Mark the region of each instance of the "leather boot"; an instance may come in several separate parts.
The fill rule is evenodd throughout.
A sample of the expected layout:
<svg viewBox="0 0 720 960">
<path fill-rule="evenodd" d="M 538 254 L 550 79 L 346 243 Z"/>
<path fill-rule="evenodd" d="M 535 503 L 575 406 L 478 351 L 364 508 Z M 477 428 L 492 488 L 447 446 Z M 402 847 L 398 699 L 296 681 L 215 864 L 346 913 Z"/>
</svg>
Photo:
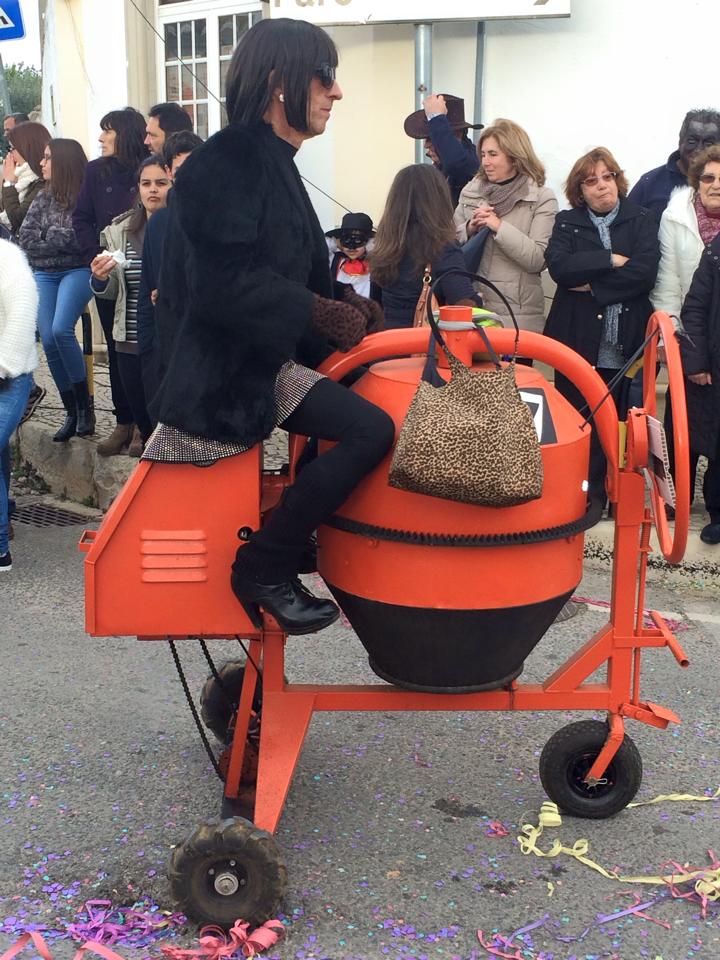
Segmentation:
<svg viewBox="0 0 720 960">
<path fill-rule="evenodd" d="M 81 437 L 92 435 L 95 430 L 95 418 L 92 399 L 89 394 L 87 379 L 73 384 L 73 391 L 75 400 L 77 415 L 77 421 L 76 434 Z"/>
<path fill-rule="evenodd" d="M 137 426 L 135 426 L 133 432 L 132 438 L 129 445 L 128 454 L 131 457 L 139 459 L 142 455 L 144 446 L 140 432 Z"/>
<path fill-rule="evenodd" d="M 263 584 L 233 570 L 231 577 L 231 588 L 256 628 L 262 629 L 262 619 L 261 608 L 274 617 L 283 631 L 289 635 L 303 635 L 317 632 L 334 623 L 339 618 L 339 609 L 333 602 L 316 597 L 306 589 L 298 578 L 278 584 Z"/>
<path fill-rule="evenodd" d="M 134 426 L 133 424 L 117 424 L 112 432 L 110 436 L 101 441 L 97 445 L 97 453 L 102 456 L 112 456 L 121 454 L 129 444 L 132 438 Z"/>
<path fill-rule="evenodd" d="M 66 442 L 76 434 L 77 418 L 75 396 L 72 390 L 60 391 L 60 396 L 63 406 L 66 411 L 66 417 L 60 429 L 54 434 L 53 441 L 58 442 Z"/>
</svg>

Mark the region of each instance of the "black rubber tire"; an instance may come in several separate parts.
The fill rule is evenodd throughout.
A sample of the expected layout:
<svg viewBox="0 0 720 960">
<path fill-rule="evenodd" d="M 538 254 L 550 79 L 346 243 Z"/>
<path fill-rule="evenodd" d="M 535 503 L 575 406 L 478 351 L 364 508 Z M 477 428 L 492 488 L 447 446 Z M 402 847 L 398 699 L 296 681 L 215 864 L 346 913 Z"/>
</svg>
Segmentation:
<svg viewBox="0 0 720 960">
<path fill-rule="evenodd" d="M 203 722 L 219 741 L 226 744 L 231 724 L 238 706 L 246 664 L 244 660 L 228 661 L 218 668 L 218 673 L 222 681 L 222 685 L 218 682 L 213 674 L 209 675 L 203 686 L 200 696 L 200 711 Z M 253 711 L 260 712 L 262 702 L 261 679 L 259 679 L 253 700 Z"/>
<path fill-rule="evenodd" d="M 224 820 L 215 818 L 204 823 L 182 844 L 174 849 L 168 867 L 168 876 L 173 896 L 180 911 L 200 925 L 215 924 L 229 930 L 238 918 L 256 926 L 276 916 L 287 887 L 287 872 L 272 834 L 255 827 L 251 822 L 237 817 Z M 222 894 L 215 889 L 214 882 L 221 872 L 236 877 L 240 885 L 237 890 L 229 894 Z"/>
<path fill-rule="evenodd" d="M 541 754 L 539 765 L 540 778 L 546 794 L 567 814 L 588 819 L 605 819 L 613 816 L 622 810 L 633 800 L 642 782 L 642 760 L 635 744 L 627 734 L 604 776 L 608 783 L 592 787 L 585 785 L 583 779 L 602 748 L 608 736 L 608 726 L 606 722 L 595 720 L 582 720 L 562 728 L 549 739 Z"/>
</svg>

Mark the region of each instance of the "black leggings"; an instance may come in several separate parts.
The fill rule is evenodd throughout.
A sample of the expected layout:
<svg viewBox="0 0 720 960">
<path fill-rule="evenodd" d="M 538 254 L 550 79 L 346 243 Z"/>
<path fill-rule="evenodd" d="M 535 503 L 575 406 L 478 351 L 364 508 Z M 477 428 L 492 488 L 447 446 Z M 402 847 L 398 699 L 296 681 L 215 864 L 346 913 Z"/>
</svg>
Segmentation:
<svg viewBox="0 0 720 960">
<path fill-rule="evenodd" d="M 393 421 L 382 409 L 327 378 L 314 385 L 300 405 L 280 426 L 289 432 L 337 442 L 332 448 L 307 464 L 297 476 L 295 483 L 287 488 L 281 501 L 263 528 L 252 536 L 250 542 L 239 549 L 232 569 L 259 582 L 271 584 L 285 582 L 297 574 L 303 552 L 313 532 L 342 505 L 362 478 L 380 462 L 392 445 L 395 431 Z"/>
<path fill-rule="evenodd" d="M 97 297 L 95 300 L 102 329 L 105 336 L 107 347 L 109 373 L 113 411 L 118 423 L 127 425 L 133 423 L 133 415 L 123 385 L 119 372 L 114 338 L 112 333 L 113 329 L 115 310 L 115 301 Z"/>
</svg>

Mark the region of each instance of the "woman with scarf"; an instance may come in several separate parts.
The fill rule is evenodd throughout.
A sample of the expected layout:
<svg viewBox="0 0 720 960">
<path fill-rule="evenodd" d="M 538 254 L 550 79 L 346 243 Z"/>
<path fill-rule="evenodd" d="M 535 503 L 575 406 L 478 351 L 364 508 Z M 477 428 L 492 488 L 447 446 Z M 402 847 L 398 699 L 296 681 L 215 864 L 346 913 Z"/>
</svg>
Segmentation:
<svg viewBox="0 0 720 960">
<path fill-rule="evenodd" d="M 597 368 L 598 372 L 608 384 L 643 342 L 648 319 L 653 310 L 649 297 L 657 275 L 659 252 L 656 223 L 647 210 L 627 200 L 628 183 L 616 160 L 606 148 L 598 147 L 578 159 L 572 168 L 564 189 L 571 208 L 558 214 L 546 251 L 548 269 L 557 288 L 544 333 L 571 347 Z M 604 500 L 605 457 L 593 433 L 590 457 L 590 495 Z M 557 372 L 554 386 L 580 410 L 584 408 L 584 400 L 572 384 Z M 612 391 L 622 420 L 627 412 L 626 388 L 631 381 L 624 376 Z"/>
<path fill-rule="evenodd" d="M 483 130 L 477 148 L 481 163 L 479 173 L 463 188 L 454 216 L 457 240 L 463 245 L 468 268 L 494 283 L 507 298 L 521 328 L 541 332 L 544 324 L 544 299 L 540 276 L 545 266 L 545 251 L 558 209 L 556 195 L 545 185 L 545 171 L 525 130 L 510 120 L 499 119 Z M 505 306 L 492 290 L 483 288 L 485 306 L 510 323 Z"/>
<path fill-rule="evenodd" d="M 0 223 L 11 231 L 13 238 L 17 235 L 31 204 L 45 185 L 41 163 L 43 159 L 44 151 L 51 138 L 49 132 L 41 123 L 25 122 L 17 125 L 10 130 L 7 136 L 11 149 L 5 158 L 3 166 L 2 211 L 0 215 Z"/>
</svg>

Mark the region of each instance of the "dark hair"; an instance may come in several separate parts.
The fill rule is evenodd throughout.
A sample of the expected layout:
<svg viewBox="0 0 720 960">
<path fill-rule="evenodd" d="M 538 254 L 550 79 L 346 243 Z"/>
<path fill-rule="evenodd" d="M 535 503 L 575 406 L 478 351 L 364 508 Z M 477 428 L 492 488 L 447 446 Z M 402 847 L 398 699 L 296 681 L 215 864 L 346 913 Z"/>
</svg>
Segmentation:
<svg viewBox="0 0 720 960">
<path fill-rule="evenodd" d="M 453 208 L 449 186 L 440 172 L 430 165 L 420 164 L 402 168 L 395 177 L 391 186 L 370 257 L 372 279 L 382 287 L 390 286 L 397 280 L 400 262 L 408 255 L 417 271 L 434 261 L 446 245 L 455 243 L 455 228 L 453 220 Z"/>
<path fill-rule="evenodd" d="M 717 125 L 720 131 L 720 112 L 713 109 L 706 108 L 704 109 L 695 109 L 691 110 L 686 114 L 681 127 L 678 140 L 682 140 L 687 132 L 690 123 L 694 121 L 704 124 L 713 124 Z"/>
<path fill-rule="evenodd" d="M 157 118 L 161 129 L 167 134 L 183 131 L 192 131 L 192 120 L 189 114 L 178 104 L 174 102 L 158 103 L 149 109 L 148 117 Z"/>
<path fill-rule="evenodd" d="M 144 142 L 146 134 L 146 120 L 140 112 L 131 107 L 108 112 L 100 121 L 100 126 L 103 131 L 113 130 L 116 134 L 115 149 L 114 156 L 123 168 L 130 172 L 136 170 L 141 161 L 148 155 L 148 150 Z"/>
<path fill-rule="evenodd" d="M 138 191 L 138 201 L 132 212 L 128 222 L 128 232 L 135 235 L 141 242 L 147 219 L 146 212 L 139 197 Z M 152 154 L 144 159 L 139 165 L 137 172 L 137 180 L 138 184 L 142 177 L 143 171 L 150 166 L 158 166 L 163 169 L 167 169 L 164 156 L 160 154 Z"/>
<path fill-rule="evenodd" d="M 691 187 L 697 192 L 700 182 L 699 178 L 704 171 L 705 166 L 710 162 L 720 163 L 720 144 L 714 144 L 701 152 L 693 159 L 690 165 L 688 173 L 688 181 Z"/>
<path fill-rule="evenodd" d="M 596 165 L 601 162 L 605 163 L 609 171 L 616 174 L 615 181 L 617 185 L 619 197 L 623 200 L 627 195 L 629 185 L 623 171 L 609 150 L 603 147 L 597 147 L 582 156 L 576 161 L 571 170 L 565 185 L 565 194 L 570 204 L 574 209 L 583 206 L 585 202 L 582 193 L 581 185 L 583 180 L 592 175 Z"/>
<path fill-rule="evenodd" d="M 24 122 L 16 124 L 8 133 L 7 138 L 9 143 L 23 157 L 37 177 L 42 177 L 42 169 L 40 165 L 45 148 L 51 139 L 51 135 L 42 123 L 35 122 Z"/>
<path fill-rule="evenodd" d="M 73 139 L 57 138 L 50 140 L 48 145 L 51 153 L 51 168 L 50 189 L 55 200 L 66 210 L 73 210 L 75 206 L 87 165 L 87 157 L 81 144 Z"/>
<path fill-rule="evenodd" d="M 190 153 L 204 142 L 199 136 L 190 131 L 183 130 L 172 134 L 167 137 L 163 149 L 163 154 L 166 166 L 171 169 L 173 161 L 180 155 Z"/>
<path fill-rule="evenodd" d="M 307 132 L 307 100 L 310 84 L 320 64 L 328 64 L 334 68 L 338 62 L 337 50 L 333 41 L 324 30 L 305 21 L 286 18 L 260 20 L 244 35 L 233 53 L 227 77 L 226 109 L 230 122 L 249 126 L 260 123 L 270 105 L 273 91 L 279 88 L 283 90 L 285 110 L 289 126 L 301 132 Z"/>
<path fill-rule="evenodd" d="M 4 120 L 10 119 L 14 119 L 16 122 L 16 124 L 23 122 L 27 122 L 30 120 L 29 115 L 23 112 L 16 112 L 8 114 L 4 118 Z"/>
</svg>

